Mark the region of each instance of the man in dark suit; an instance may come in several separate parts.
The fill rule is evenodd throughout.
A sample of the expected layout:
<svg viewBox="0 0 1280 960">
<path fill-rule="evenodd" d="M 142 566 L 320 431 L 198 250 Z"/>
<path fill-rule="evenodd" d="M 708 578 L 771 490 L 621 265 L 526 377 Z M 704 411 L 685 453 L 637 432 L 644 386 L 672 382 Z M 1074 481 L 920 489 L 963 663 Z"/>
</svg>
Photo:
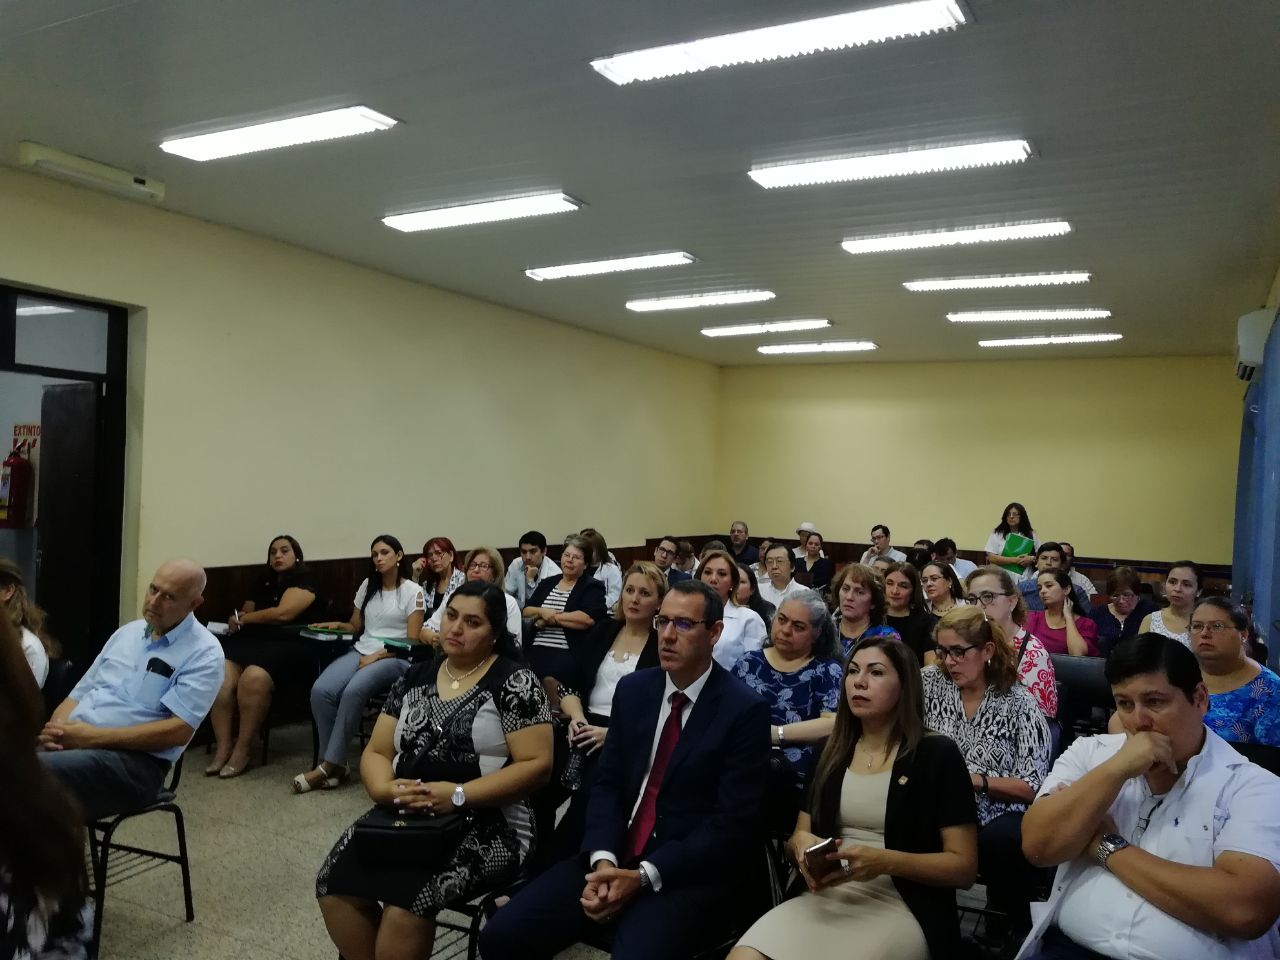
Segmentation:
<svg viewBox="0 0 1280 960">
<path fill-rule="evenodd" d="M 664 536 L 655 549 L 654 561 L 667 580 L 669 585 L 685 580 L 691 579 L 691 575 L 678 569 L 674 564 L 677 552 L 677 541 L 672 537 Z"/>
<path fill-rule="evenodd" d="M 736 891 L 734 881 L 759 832 L 769 764 L 769 709 L 765 702 L 712 660 L 712 649 L 722 630 L 723 605 L 717 594 L 699 580 L 673 584 L 657 616 L 660 668 L 639 671 L 621 680 L 614 697 L 612 719 L 589 802 L 582 852 L 540 875 L 495 914 L 481 933 L 480 952 L 484 960 L 546 960 L 589 934 L 596 923 L 612 927 L 614 960 L 674 960 L 691 955 Z"/>
</svg>

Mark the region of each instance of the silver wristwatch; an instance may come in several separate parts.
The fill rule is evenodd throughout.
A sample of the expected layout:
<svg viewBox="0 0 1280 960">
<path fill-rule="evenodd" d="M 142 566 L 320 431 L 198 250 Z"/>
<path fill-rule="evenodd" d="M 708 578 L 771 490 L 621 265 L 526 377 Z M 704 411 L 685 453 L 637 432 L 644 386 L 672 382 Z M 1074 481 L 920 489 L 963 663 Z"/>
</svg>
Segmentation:
<svg viewBox="0 0 1280 960">
<path fill-rule="evenodd" d="M 466 795 L 462 784 L 457 784 L 452 795 L 452 803 L 455 809 L 460 809 L 466 804 Z"/>
<path fill-rule="evenodd" d="M 1116 852 L 1131 845 L 1125 838 L 1116 834 L 1103 834 L 1094 852 L 1094 858 L 1099 865 L 1106 868 L 1110 857 Z"/>
<path fill-rule="evenodd" d="M 638 868 L 640 891 L 649 891 L 652 889 L 651 882 L 648 872 L 642 867 Z"/>
</svg>

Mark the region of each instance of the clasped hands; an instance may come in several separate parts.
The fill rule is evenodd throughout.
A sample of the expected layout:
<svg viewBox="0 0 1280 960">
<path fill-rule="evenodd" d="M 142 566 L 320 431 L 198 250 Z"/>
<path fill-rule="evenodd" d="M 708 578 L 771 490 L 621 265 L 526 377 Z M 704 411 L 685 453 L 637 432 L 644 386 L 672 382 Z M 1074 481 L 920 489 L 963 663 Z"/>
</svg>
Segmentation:
<svg viewBox="0 0 1280 960">
<path fill-rule="evenodd" d="M 452 798 L 457 784 L 446 782 L 426 782 L 410 779 L 398 778 L 392 780 L 388 789 L 391 804 L 394 808 L 414 813 L 437 814 L 450 812 L 454 809 Z"/>
<path fill-rule="evenodd" d="M 580 902 L 586 915 L 595 922 L 603 924 L 615 918 L 640 891 L 640 873 L 638 869 L 622 869 L 606 860 L 599 860 L 593 867 L 593 871 L 586 876 L 586 883 Z"/>
<path fill-rule="evenodd" d="M 50 720 L 44 726 L 37 738 L 37 749 L 50 752 L 71 749 L 88 748 L 93 746 L 95 727 L 82 721 L 60 720 Z"/>
</svg>

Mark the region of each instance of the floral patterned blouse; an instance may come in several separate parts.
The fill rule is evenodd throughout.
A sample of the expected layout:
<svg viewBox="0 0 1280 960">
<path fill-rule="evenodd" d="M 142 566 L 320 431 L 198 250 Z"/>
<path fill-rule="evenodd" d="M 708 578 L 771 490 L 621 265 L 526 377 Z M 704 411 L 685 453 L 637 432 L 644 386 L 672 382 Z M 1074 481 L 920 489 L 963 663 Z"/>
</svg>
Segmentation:
<svg viewBox="0 0 1280 960">
<path fill-rule="evenodd" d="M 843 673 L 843 665 L 835 659 L 814 659 L 798 670 L 791 672 L 779 672 L 767 661 L 764 649 L 746 652 L 736 663 L 733 672 L 751 689 L 762 696 L 770 705 L 771 725 L 778 726 L 815 719 L 824 713 L 836 713 L 840 699 Z M 782 752 L 796 774 L 798 784 L 805 782 L 814 761 L 814 748 L 820 744 L 784 745 Z"/>
<path fill-rule="evenodd" d="M 1056 717 L 1058 706 L 1058 696 L 1055 672 L 1048 650 L 1035 636 L 1031 635 L 1023 627 L 1012 639 L 1016 651 L 1021 646 L 1026 637 L 1025 649 L 1018 664 L 1018 679 L 1030 692 L 1046 717 L 1051 718 Z"/>
<path fill-rule="evenodd" d="M 1260 673 L 1248 684 L 1224 693 L 1210 695 L 1210 708 L 1205 717 L 1206 725 L 1225 740 L 1235 743 L 1256 743 L 1280 747 L 1280 675 L 1263 666 Z"/>
</svg>

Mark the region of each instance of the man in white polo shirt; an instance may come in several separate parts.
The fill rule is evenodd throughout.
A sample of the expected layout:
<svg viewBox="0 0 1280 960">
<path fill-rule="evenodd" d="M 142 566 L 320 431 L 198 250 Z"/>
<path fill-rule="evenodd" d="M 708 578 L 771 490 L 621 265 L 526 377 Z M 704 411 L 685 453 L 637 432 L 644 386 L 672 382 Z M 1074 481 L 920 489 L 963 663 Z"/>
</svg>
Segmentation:
<svg viewBox="0 0 1280 960">
<path fill-rule="evenodd" d="M 1177 641 L 1149 632 L 1121 642 L 1107 659 L 1106 672 L 1125 733 L 1078 739 L 1054 766 L 1023 821 L 1023 850 L 1029 861 L 1040 866 L 1060 865 L 1048 904 L 1033 905 L 1034 926 L 1017 957 L 1041 960 L 1089 960 L 1100 957 L 1152 960 L 1218 960 L 1277 956 L 1280 894 L 1280 780 L 1244 758 L 1202 723 L 1209 701 L 1194 654 Z"/>
</svg>

